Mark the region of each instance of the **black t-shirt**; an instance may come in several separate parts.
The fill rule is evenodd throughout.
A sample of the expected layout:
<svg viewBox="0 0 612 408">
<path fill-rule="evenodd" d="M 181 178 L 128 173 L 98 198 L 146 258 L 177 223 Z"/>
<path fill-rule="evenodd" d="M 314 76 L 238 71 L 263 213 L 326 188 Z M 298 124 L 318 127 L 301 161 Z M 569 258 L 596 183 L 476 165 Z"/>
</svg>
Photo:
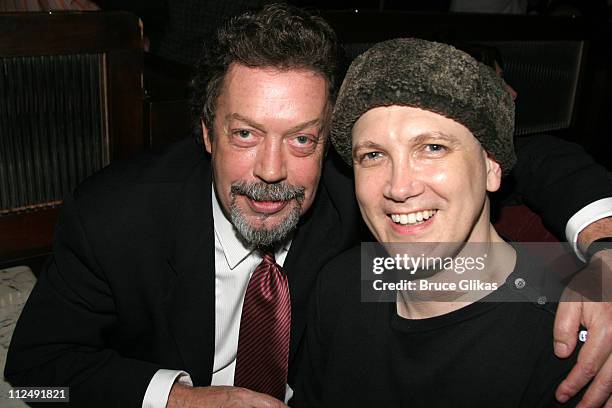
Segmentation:
<svg viewBox="0 0 612 408">
<path fill-rule="evenodd" d="M 417 320 L 405 319 L 397 315 L 395 303 L 364 303 L 360 301 L 360 251 L 357 247 L 337 257 L 323 271 L 318 284 L 295 388 L 295 395 L 290 405 L 296 407 L 526 407 L 573 406 L 578 402 L 579 396 L 564 405 L 557 403 L 554 394 L 556 388 L 574 365 L 576 353 L 568 359 L 559 359 L 554 355 L 552 338 L 555 306 L 548 304 L 540 305 L 536 302 L 477 302 L 442 316 Z M 519 275 L 521 260 L 520 255 L 517 266 L 504 285 L 489 296 L 518 290 L 511 284 Z"/>
</svg>

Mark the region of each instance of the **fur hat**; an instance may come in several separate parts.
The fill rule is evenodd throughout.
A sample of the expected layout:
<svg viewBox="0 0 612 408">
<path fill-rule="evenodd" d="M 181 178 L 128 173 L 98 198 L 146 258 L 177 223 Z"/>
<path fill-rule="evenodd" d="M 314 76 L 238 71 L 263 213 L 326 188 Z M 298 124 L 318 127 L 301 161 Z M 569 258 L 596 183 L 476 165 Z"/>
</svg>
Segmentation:
<svg viewBox="0 0 612 408">
<path fill-rule="evenodd" d="M 474 60 L 471 56 L 448 45 L 414 38 L 406 39 L 401 38 L 378 43 L 355 59 L 350 66 L 340 89 L 333 114 L 331 133 L 332 142 L 339 153 L 348 164 L 352 166 L 352 155 L 351 134 L 353 126 L 360 116 L 375 107 L 397 105 L 416 107 L 443 115 L 467 127 L 488 153 L 500 164 L 505 175 L 510 171 L 516 160 L 513 144 L 514 122 L 514 103 L 501 78 L 489 67 Z"/>
</svg>

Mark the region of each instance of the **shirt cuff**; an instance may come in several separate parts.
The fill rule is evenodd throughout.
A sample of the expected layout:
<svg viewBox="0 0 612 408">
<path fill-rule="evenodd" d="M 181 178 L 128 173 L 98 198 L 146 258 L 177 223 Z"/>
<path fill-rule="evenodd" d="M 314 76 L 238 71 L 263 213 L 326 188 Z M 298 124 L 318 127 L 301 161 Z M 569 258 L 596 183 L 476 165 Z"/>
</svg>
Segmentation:
<svg viewBox="0 0 612 408">
<path fill-rule="evenodd" d="M 178 370 L 159 369 L 153 376 L 145 393 L 143 400 L 142 408 L 164 408 L 166 407 L 170 391 L 175 382 L 185 385 L 194 386 L 188 373 Z"/>
<path fill-rule="evenodd" d="M 566 238 L 571 245 L 578 258 L 586 263 L 586 259 L 577 246 L 577 237 L 582 230 L 594 222 L 607 217 L 612 216 L 612 197 L 608 197 L 596 201 L 584 207 L 571 217 L 567 223 L 565 231 Z"/>
</svg>

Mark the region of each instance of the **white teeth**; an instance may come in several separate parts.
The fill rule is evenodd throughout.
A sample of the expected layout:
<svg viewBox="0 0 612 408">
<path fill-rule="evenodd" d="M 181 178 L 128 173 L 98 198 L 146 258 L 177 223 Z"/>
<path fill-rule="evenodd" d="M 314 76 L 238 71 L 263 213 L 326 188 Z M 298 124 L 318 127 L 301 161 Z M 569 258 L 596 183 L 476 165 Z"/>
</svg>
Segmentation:
<svg viewBox="0 0 612 408">
<path fill-rule="evenodd" d="M 410 224 L 415 224 L 427 220 L 433 216 L 438 210 L 424 210 L 419 212 L 399 214 L 398 213 L 390 215 L 393 222 L 398 223 L 403 225 Z"/>
</svg>

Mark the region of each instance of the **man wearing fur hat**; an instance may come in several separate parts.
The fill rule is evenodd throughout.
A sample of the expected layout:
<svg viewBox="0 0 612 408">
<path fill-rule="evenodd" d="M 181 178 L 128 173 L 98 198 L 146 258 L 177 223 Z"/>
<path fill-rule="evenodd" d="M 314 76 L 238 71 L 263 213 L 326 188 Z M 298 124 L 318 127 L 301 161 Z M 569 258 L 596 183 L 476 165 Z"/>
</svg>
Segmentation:
<svg viewBox="0 0 612 408">
<path fill-rule="evenodd" d="M 515 161 L 513 148 L 514 104 L 501 79 L 492 70 L 450 46 L 416 39 L 396 39 L 376 45 L 353 61 L 338 96 L 331 132 L 335 148 L 354 169 L 356 195 L 363 219 L 378 242 L 383 243 L 388 255 L 398 255 L 397 243 L 409 243 L 420 255 L 423 243 L 434 243 L 436 256 L 454 260 L 472 254 L 479 245 L 487 247 L 485 267 L 472 275 L 489 284 L 485 290 L 457 285 L 457 274 L 445 266 L 431 269 L 415 267 L 416 273 L 402 288 L 391 291 L 394 303 L 364 303 L 363 283 L 357 277 L 363 261 L 359 246 L 337 257 L 321 272 L 293 406 L 424 406 L 510 406 L 521 407 L 548 406 L 556 403 L 554 394 L 557 384 L 571 370 L 576 354 L 565 360 L 555 357 L 550 338 L 554 317 L 549 307 L 522 298 L 513 285 L 528 264 L 521 254 L 499 236 L 490 220 L 488 193 L 498 190 L 503 175 L 510 171 Z M 417 281 L 445 285 L 443 291 L 434 285 L 420 291 L 415 277 L 426 277 Z"/>
</svg>

